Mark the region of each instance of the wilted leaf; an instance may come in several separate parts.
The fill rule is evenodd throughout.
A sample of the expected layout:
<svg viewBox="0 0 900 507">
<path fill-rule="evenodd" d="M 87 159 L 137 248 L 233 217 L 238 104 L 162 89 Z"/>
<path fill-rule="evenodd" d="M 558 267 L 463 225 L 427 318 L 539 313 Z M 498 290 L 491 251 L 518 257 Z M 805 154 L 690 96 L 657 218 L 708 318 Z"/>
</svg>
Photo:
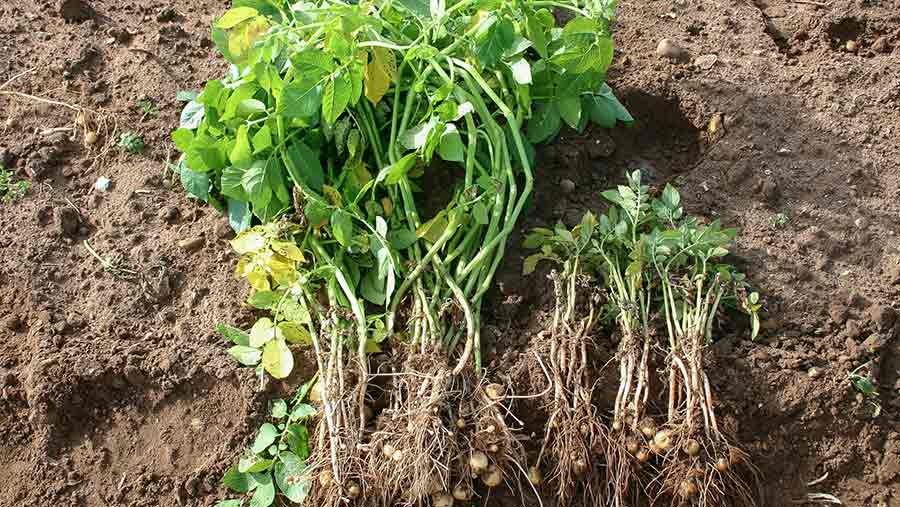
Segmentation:
<svg viewBox="0 0 900 507">
<path fill-rule="evenodd" d="M 275 339 L 266 343 L 263 352 L 262 361 L 262 365 L 265 370 L 276 379 L 281 379 L 285 378 L 291 373 L 294 363 L 293 356 L 284 339 Z"/>
</svg>

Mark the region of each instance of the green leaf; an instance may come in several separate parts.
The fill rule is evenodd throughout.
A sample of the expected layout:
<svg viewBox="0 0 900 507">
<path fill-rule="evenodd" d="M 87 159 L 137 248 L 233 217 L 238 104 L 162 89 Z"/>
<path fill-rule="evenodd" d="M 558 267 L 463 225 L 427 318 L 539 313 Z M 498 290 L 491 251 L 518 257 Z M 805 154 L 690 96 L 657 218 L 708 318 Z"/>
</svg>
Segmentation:
<svg viewBox="0 0 900 507">
<path fill-rule="evenodd" d="M 529 275 L 534 272 L 538 263 L 542 260 L 546 259 L 546 255 L 542 253 L 537 253 L 529 256 L 524 260 L 523 265 L 523 275 Z"/>
<path fill-rule="evenodd" d="M 307 428 L 301 424 L 290 424 L 287 429 L 285 440 L 288 445 L 288 448 L 301 459 L 305 459 L 310 455 L 309 444 L 309 436 Z"/>
<path fill-rule="evenodd" d="M 292 502 L 298 504 L 302 504 L 305 500 L 310 490 L 311 482 L 309 474 L 306 474 L 306 463 L 292 452 L 283 452 L 279 454 L 279 460 L 274 469 L 274 477 L 280 491 Z"/>
<path fill-rule="evenodd" d="M 249 228 L 250 226 L 251 216 L 248 203 L 240 200 L 230 198 L 227 199 L 229 224 L 236 233 L 240 233 Z"/>
<path fill-rule="evenodd" d="M 528 123 L 527 137 L 530 142 L 537 144 L 548 140 L 556 136 L 562 126 L 562 121 L 558 107 L 555 103 L 543 103 L 538 105 L 536 109 Z"/>
<path fill-rule="evenodd" d="M 500 60 L 504 53 L 510 49 L 514 42 L 515 29 L 512 23 L 508 20 L 504 18 L 498 20 L 496 16 L 492 15 L 485 19 L 476 34 L 475 47 L 475 54 L 479 63 L 484 67 L 491 67 Z"/>
<path fill-rule="evenodd" d="M 237 328 L 220 323 L 216 327 L 216 331 L 221 334 L 228 340 L 237 345 L 249 346 L 249 335 L 241 330 Z"/>
<path fill-rule="evenodd" d="M 186 128 L 179 128 L 172 133 L 171 137 L 176 146 L 180 151 L 185 152 L 189 149 L 194 139 L 194 135 L 192 131 Z"/>
<path fill-rule="evenodd" d="M 559 109 L 560 115 L 571 128 L 576 128 L 581 121 L 582 110 L 581 106 L 582 102 L 579 97 L 566 97 L 559 99 Z"/>
<path fill-rule="evenodd" d="M 532 83 L 532 79 L 531 66 L 525 58 L 519 58 L 509 65 L 514 79 L 518 84 L 525 85 Z"/>
<path fill-rule="evenodd" d="M 454 124 L 447 124 L 447 128 L 442 136 L 438 150 L 439 156 L 444 160 L 454 162 L 464 162 L 464 146 L 459 133 Z"/>
<path fill-rule="evenodd" d="M 334 124 L 339 117 L 349 105 L 352 91 L 352 84 L 349 77 L 346 73 L 342 73 L 326 83 L 322 103 L 323 119 L 330 124 Z"/>
<path fill-rule="evenodd" d="M 255 114 L 261 114 L 266 112 L 266 105 L 262 102 L 256 99 L 246 99 L 239 102 L 236 111 L 236 116 L 243 118 L 247 118 Z"/>
<path fill-rule="evenodd" d="M 272 141 L 271 130 L 268 125 L 264 125 L 252 138 L 253 153 L 257 154 L 273 146 Z"/>
<path fill-rule="evenodd" d="M 271 309 L 274 305 L 279 294 L 272 291 L 256 291 L 247 298 L 247 303 L 256 308 L 266 310 Z"/>
<path fill-rule="evenodd" d="M 241 180 L 242 185 L 250 201 L 255 208 L 261 209 L 266 207 L 271 199 L 272 195 L 272 189 L 266 182 L 266 161 L 255 161 L 244 173 Z"/>
<path fill-rule="evenodd" d="M 324 174 L 318 154 L 311 149 L 303 142 L 297 141 L 283 151 L 283 159 L 286 167 L 292 179 L 297 185 L 321 192 L 324 184 Z"/>
<path fill-rule="evenodd" d="M 242 473 L 253 473 L 265 471 L 272 465 L 273 460 L 269 459 L 263 459 L 255 455 L 248 455 L 250 456 L 245 456 L 240 459 L 238 465 L 238 471 Z"/>
<path fill-rule="evenodd" d="M 228 354 L 237 360 L 241 364 L 245 366 L 255 366 L 261 361 L 262 353 L 259 349 L 247 346 L 239 345 L 235 345 L 228 350 Z"/>
<path fill-rule="evenodd" d="M 394 164 L 388 166 L 381 170 L 376 178 L 376 183 L 383 182 L 388 185 L 393 185 L 399 183 L 404 176 L 415 166 L 417 159 L 416 153 L 409 153 Z"/>
<path fill-rule="evenodd" d="M 233 491 L 240 493 L 247 493 L 250 489 L 249 479 L 247 475 L 238 471 L 237 467 L 232 465 L 223 477 L 222 482 L 225 486 Z"/>
<path fill-rule="evenodd" d="M 399 141 L 404 147 L 410 150 L 416 150 L 424 146 L 427 142 L 431 133 L 437 124 L 437 118 L 431 117 L 430 119 L 404 131 L 401 135 Z"/>
<path fill-rule="evenodd" d="M 300 403 L 295 405 L 293 409 L 290 414 L 290 421 L 295 422 L 299 422 L 304 420 L 315 415 L 317 411 L 314 407 L 308 404 Z"/>
<path fill-rule="evenodd" d="M 189 102 L 193 100 L 196 100 L 199 95 L 199 92 L 190 90 L 178 90 L 175 96 L 175 100 L 179 102 Z"/>
<path fill-rule="evenodd" d="M 331 223 L 332 233 L 336 240 L 344 247 L 349 247 L 352 240 L 353 228 L 352 215 L 341 209 L 337 209 L 331 216 Z"/>
<path fill-rule="evenodd" d="M 181 164 L 180 179 L 183 186 L 188 195 L 206 202 L 209 200 L 209 193 L 210 181 L 208 176 L 203 173 L 193 171 L 185 164 Z"/>
<path fill-rule="evenodd" d="M 278 430 L 270 423 L 264 423 L 260 428 L 254 441 L 251 447 L 251 451 L 257 454 L 260 454 L 266 450 L 275 441 L 278 436 Z"/>
<path fill-rule="evenodd" d="M 288 84 L 283 88 L 281 97 L 277 100 L 276 114 L 286 117 L 288 119 L 294 119 L 309 120 L 316 117 L 322 104 L 322 86 L 316 81 L 307 80 Z"/>
<path fill-rule="evenodd" d="M 250 346 L 258 348 L 266 344 L 275 339 L 276 333 L 276 329 L 272 320 L 266 317 L 262 317 L 255 322 L 251 329 L 249 334 L 250 338 Z"/>
<path fill-rule="evenodd" d="M 243 503 L 243 500 L 237 499 L 233 499 L 229 500 L 221 500 L 216 503 L 213 507 L 242 507 Z"/>
<path fill-rule="evenodd" d="M 246 170 L 235 166 L 229 166 L 224 169 L 221 176 L 220 188 L 223 195 L 241 201 L 248 201 L 249 199 L 243 185 L 242 179 Z"/>
<path fill-rule="evenodd" d="M 205 109 L 203 104 L 192 100 L 186 104 L 181 113 L 180 118 L 179 127 L 184 129 L 193 130 L 198 128 L 202 122 L 205 116 Z"/>
<path fill-rule="evenodd" d="M 219 18 L 215 24 L 216 28 L 229 29 L 251 18 L 255 17 L 259 14 L 255 9 L 248 7 L 236 7 L 227 11 Z"/>
<path fill-rule="evenodd" d="M 281 419 L 287 416 L 288 410 L 287 403 L 282 399 L 276 399 L 273 403 L 271 413 L 272 418 L 277 419 Z"/>
<path fill-rule="evenodd" d="M 388 233 L 387 238 L 388 241 L 394 249 L 401 251 L 411 247 L 417 240 L 415 233 L 405 228 L 399 228 L 397 229 L 393 229 Z"/>
<path fill-rule="evenodd" d="M 249 128 L 246 124 L 240 126 L 236 134 L 236 142 L 229 156 L 232 164 L 242 167 L 248 167 L 252 161 L 252 150 L 249 138 Z"/>
<path fill-rule="evenodd" d="M 527 34 L 537 52 L 542 58 L 547 59 L 549 55 L 548 50 L 548 40 L 542 24 L 536 15 L 528 15 L 526 22 L 527 30 Z"/>
<path fill-rule="evenodd" d="M 588 113 L 592 122 L 603 128 L 613 128 L 616 123 L 616 115 L 608 100 L 602 97 L 596 96 L 590 96 L 584 100 L 588 106 Z"/>
<path fill-rule="evenodd" d="M 265 474 L 265 476 L 260 476 L 257 480 L 259 484 L 256 489 L 253 496 L 250 501 L 249 507 L 268 507 L 274 502 L 276 494 L 275 485 L 270 474 Z"/>
<path fill-rule="evenodd" d="M 294 363 L 293 356 L 284 339 L 275 339 L 266 343 L 263 352 L 262 361 L 262 365 L 265 370 L 276 379 L 282 379 L 287 377 L 293 369 Z"/>
<path fill-rule="evenodd" d="M 624 106 L 621 103 L 615 95 L 611 88 L 605 83 L 603 83 L 600 88 L 598 95 L 606 100 L 608 105 L 613 111 L 616 118 L 627 126 L 631 126 L 634 122 L 634 119 Z"/>
<path fill-rule="evenodd" d="M 381 306 L 385 304 L 386 295 L 385 284 L 378 277 L 377 272 L 370 270 L 364 276 L 360 284 L 360 292 L 364 299 L 376 305 Z"/>
</svg>

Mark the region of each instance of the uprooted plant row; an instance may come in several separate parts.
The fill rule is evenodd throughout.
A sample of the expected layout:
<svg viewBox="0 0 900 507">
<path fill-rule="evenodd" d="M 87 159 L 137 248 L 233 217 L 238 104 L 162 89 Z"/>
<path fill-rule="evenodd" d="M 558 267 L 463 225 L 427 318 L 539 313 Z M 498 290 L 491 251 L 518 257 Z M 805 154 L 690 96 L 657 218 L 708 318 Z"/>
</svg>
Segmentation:
<svg viewBox="0 0 900 507">
<path fill-rule="evenodd" d="M 536 230 L 527 241 L 541 252 L 527 261 L 526 272 L 543 258 L 559 262 L 563 272 L 553 273 L 558 305 L 551 325 L 541 334 L 551 385 L 544 445 L 530 458 L 510 423 L 513 386 L 486 383 L 481 370 L 481 305 L 533 187 L 534 145 L 552 140 L 564 125 L 581 131 L 591 122 L 606 128 L 633 121 L 603 81 L 613 55 L 610 29 L 615 1 L 459 0 L 342 3 L 327 1 L 238 0 L 213 26 L 213 41 L 232 66 L 226 77 L 209 82 L 186 106 L 172 140 L 183 154 L 175 167 L 188 194 L 225 212 L 237 234 L 231 245 L 240 256 L 235 272 L 253 287 L 248 301 L 261 315 L 249 331 L 220 325 L 235 360 L 257 370 L 260 380 L 289 377 L 300 349 L 310 348 L 318 373 L 289 403 L 277 399 L 248 453 L 223 479 L 231 490 L 249 494 L 254 507 L 288 502 L 336 506 L 364 498 L 366 503 L 427 502 L 439 507 L 474 500 L 477 494 L 502 485 L 533 489 L 552 483 L 565 505 L 579 495 L 623 505 L 632 494 L 645 491 L 708 506 L 729 494 L 752 503 L 752 495 L 735 468 L 748 460 L 719 429 L 701 353 L 715 331 L 716 317 L 729 305 L 749 311 L 756 324 L 757 295 L 746 295 L 742 276 L 720 261 L 735 232 L 682 215 L 677 193 L 669 187 L 654 201 L 635 173 L 626 185 L 607 195 L 613 207 L 597 221 L 590 213 L 576 229 Z M 605 322 L 618 327 L 621 387 L 612 411 L 598 406 L 593 395 L 595 373 L 589 360 L 591 345 Z M 657 357 L 662 357 L 669 411 L 656 414 L 651 382 Z M 427 182 L 430 172 L 451 174 L 453 184 L 439 190 Z M 389 350 L 389 360 L 372 363 L 371 354 Z M 667 340 L 657 339 L 658 318 L 664 320 Z"/>
</svg>

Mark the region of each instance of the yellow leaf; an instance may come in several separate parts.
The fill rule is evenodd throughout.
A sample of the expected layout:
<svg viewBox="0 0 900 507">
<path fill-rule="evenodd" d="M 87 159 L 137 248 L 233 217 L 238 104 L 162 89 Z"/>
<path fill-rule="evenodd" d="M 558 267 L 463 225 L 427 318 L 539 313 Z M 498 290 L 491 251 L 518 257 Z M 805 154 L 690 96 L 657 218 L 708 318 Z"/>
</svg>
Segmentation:
<svg viewBox="0 0 900 507">
<path fill-rule="evenodd" d="M 270 284 L 266 272 L 260 267 L 258 266 L 254 268 L 246 275 L 251 287 L 259 291 L 267 291 L 271 290 Z"/>
<path fill-rule="evenodd" d="M 304 262 L 305 258 L 301 249 L 297 245 L 292 242 L 279 240 L 271 242 L 271 247 L 273 251 L 286 258 L 298 262 Z"/>
<path fill-rule="evenodd" d="M 338 190 L 333 187 L 327 185 L 323 185 L 323 193 L 325 197 L 331 205 L 338 207 L 342 207 L 342 197 Z"/>
<path fill-rule="evenodd" d="M 372 339 L 366 340 L 365 353 L 369 354 L 373 354 L 383 352 L 378 342 Z"/>
<path fill-rule="evenodd" d="M 262 232 L 257 228 L 253 228 L 241 233 L 229 243 L 238 254 L 245 254 L 258 251 L 265 246 L 265 237 Z"/>
<path fill-rule="evenodd" d="M 287 377 L 293 369 L 294 361 L 292 354 L 286 343 L 283 339 L 275 339 L 266 343 L 263 351 L 261 364 L 266 371 L 276 379 L 282 379 Z"/>
<path fill-rule="evenodd" d="M 274 253 L 271 258 L 266 261 L 266 268 L 274 280 L 279 285 L 287 285 L 293 282 L 297 278 L 297 273 L 293 262 Z"/>
<path fill-rule="evenodd" d="M 239 260 L 235 268 L 234 274 L 235 278 L 239 279 L 244 277 L 247 273 L 247 268 L 250 263 L 251 259 L 251 255 L 243 255 Z"/>
<path fill-rule="evenodd" d="M 388 197 L 383 197 L 381 200 L 382 207 L 384 211 L 386 217 L 391 217 L 393 210 L 393 204 L 392 200 Z"/>
<path fill-rule="evenodd" d="M 365 84 L 365 95 L 373 104 L 377 104 L 383 97 L 389 88 L 391 83 L 396 78 L 397 68 L 396 59 L 393 51 L 389 49 L 380 47 L 374 47 L 372 51 L 372 60 L 366 65 L 364 82 Z"/>
<path fill-rule="evenodd" d="M 263 317 L 256 321 L 249 332 L 249 340 L 250 346 L 257 348 L 261 347 L 275 338 L 276 334 L 276 330 L 274 324 L 269 318 Z"/>
<path fill-rule="evenodd" d="M 264 16 L 257 16 L 241 23 L 232 29 L 229 35 L 228 42 L 228 49 L 236 63 L 243 63 L 247 57 L 250 49 L 259 38 L 269 30 L 269 24 Z"/>
</svg>

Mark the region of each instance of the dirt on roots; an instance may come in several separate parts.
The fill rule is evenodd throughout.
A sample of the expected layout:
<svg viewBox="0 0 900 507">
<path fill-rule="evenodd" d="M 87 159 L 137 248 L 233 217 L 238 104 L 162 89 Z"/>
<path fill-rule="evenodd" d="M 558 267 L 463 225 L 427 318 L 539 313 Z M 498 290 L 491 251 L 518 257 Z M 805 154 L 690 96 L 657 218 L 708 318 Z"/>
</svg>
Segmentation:
<svg viewBox="0 0 900 507">
<path fill-rule="evenodd" d="M 726 327 L 706 355 L 721 428 L 745 449 L 762 474 L 765 506 L 790 505 L 810 492 L 834 494 L 848 506 L 900 506 L 900 345 L 897 340 L 900 287 L 900 77 L 900 14 L 890 0 L 770 1 L 657 0 L 621 3 L 610 83 L 638 121 L 634 128 L 564 134 L 555 145 L 540 150 L 534 199 L 513 239 L 486 310 L 485 364 L 490 380 L 516 386 L 519 438 L 531 460 L 538 451 L 548 407 L 538 396 L 547 383 L 531 350 L 553 307 L 552 284 L 544 271 L 522 278 L 522 231 L 562 221 L 572 227 L 586 210 L 602 208 L 599 192 L 620 181 L 625 169 L 641 169 L 652 186 L 671 182 L 680 188 L 687 211 L 741 228 L 734 259 L 767 300 L 762 338 L 752 343 L 740 322 Z M 0 162 L 32 185 L 26 197 L 0 206 L 0 337 L 0 506 L 47 505 L 211 505 L 225 494 L 218 479 L 238 457 L 264 414 L 266 400 L 296 386 L 304 372 L 262 390 L 251 372 L 237 368 L 213 330 L 218 321 L 248 326 L 253 313 L 241 305 L 247 289 L 233 277 L 228 223 L 213 210 L 186 199 L 163 169 L 171 154 L 168 136 L 181 111 L 175 92 L 194 89 L 226 71 L 208 36 L 211 21 L 228 7 L 225 0 L 0 2 L 0 91 L 29 94 L 92 110 L 88 121 L 101 128 L 99 142 L 86 148 L 72 109 L 18 95 L 0 95 Z M 860 367 L 879 382 L 881 414 L 849 384 L 848 374 Z M 484 504 L 539 505 L 527 485 L 522 493 L 494 493 Z M 141 156 L 114 148 L 120 132 L 140 132 L 148 148 Z M 604 365 L 616 350 L 607 329 L 599 331 L 591 364 Z M 655 53 L 663 37 L 681 46 L 689 56 L 675 63 Z M 599 372 L 600 400 L 614 395 L 615 374 Z M 93 188 L 100 176 L 112 180 L 106 193 Z M 110 261 L 106 269 L 85 246 Z"/>
</svg>

